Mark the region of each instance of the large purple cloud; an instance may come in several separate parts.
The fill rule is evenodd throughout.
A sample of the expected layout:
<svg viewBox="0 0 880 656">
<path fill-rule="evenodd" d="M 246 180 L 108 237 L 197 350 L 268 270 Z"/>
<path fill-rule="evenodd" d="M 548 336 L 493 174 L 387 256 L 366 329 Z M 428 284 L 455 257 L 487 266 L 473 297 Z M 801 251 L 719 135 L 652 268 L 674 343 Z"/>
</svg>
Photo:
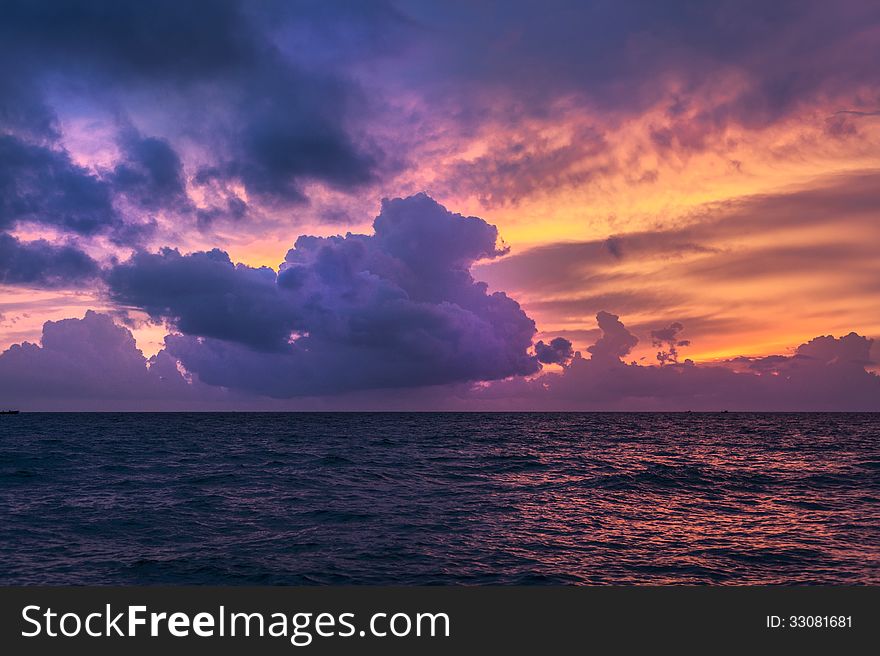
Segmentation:
<svg viewBox="0 0 880 656">
<path fill-rule="evenodd" d="M 143 309 L 156 319 L 166 319 L 182 333 L 166 338 L 167 351 L 207 383 L 282 397 L 369 388 L 421 386 L 472 380 L 488 380 L 535 373 L 540 365 L 529 351 L 536 326 L 514 300 L 499 292 L 488 294 L 486 284 L 475 281 L 468 270 L 475 260 L 500 256 L 497 229 L 478 218 L 452 214 L 424 194 L 385 202 L 374 224 L 375 234 L 325 238 L 299 237 L 278 272 L 233 264 L 225 253 L 215 251 L 186 255 L 167 249 L 157 254 L 139 254 L 113 269 L 107 278 L 112 298 L 118 303 Z"/>
</svg>

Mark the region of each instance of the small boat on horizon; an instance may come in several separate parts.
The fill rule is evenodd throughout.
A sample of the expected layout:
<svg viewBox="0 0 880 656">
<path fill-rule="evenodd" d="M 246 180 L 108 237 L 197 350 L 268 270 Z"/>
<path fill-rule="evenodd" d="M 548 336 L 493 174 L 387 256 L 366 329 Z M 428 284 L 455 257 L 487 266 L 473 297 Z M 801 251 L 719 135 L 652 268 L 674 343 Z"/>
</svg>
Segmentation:
<svg viewBox="0 0 880 656">
<path fill-rule="evenodd" d="M 0 415 L 7 414 L 19 414 L 20 411 L 16 409 L 9 409 L 7 410 L 0 410 Z"/>
</svg>

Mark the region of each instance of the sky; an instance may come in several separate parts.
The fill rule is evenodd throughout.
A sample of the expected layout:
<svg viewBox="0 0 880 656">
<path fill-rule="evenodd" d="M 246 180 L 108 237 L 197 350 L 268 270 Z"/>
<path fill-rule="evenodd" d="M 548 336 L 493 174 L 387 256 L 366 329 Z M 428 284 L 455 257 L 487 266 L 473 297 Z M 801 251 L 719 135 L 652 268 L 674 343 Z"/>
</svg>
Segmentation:
<svg viewBox="0 0 880 656">
<path fill-rule="evenodd" d="M 496 410 L 880 410 L 880 5 L 869 0 L 724 1 L 375 2 L 0 0 L 0 405 L 51 410 L 319 409 Z"/>
</svg>

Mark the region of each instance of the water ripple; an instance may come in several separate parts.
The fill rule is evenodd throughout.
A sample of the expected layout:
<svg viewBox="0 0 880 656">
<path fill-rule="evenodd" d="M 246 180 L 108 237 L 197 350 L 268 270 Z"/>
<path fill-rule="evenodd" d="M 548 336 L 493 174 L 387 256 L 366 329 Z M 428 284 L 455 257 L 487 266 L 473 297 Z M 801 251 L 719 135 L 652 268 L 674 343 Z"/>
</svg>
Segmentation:
<svg viewBox="0 0 880 656">
<path fill-rule="evenodd" d="M 868 414 L 509 414 L 26 414 L 0 418 L 0 583 L 13 584 L 534 584 L 799 583 L 880 584 L 880 416 Z"/>
</svg>

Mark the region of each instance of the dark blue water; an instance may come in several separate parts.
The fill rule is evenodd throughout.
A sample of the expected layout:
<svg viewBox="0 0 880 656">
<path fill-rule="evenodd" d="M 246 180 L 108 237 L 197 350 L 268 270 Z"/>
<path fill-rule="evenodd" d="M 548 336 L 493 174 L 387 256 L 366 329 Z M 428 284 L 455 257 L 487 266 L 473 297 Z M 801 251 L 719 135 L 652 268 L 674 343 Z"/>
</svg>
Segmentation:
<svg viewBox="0 0 880 656">
<path fill-rule="evenodd" d="M 858 414 L 25 414 L 0 417 L 0 584 L 319 584 L 880 583 L 880 415 Z"/>
</svg>

